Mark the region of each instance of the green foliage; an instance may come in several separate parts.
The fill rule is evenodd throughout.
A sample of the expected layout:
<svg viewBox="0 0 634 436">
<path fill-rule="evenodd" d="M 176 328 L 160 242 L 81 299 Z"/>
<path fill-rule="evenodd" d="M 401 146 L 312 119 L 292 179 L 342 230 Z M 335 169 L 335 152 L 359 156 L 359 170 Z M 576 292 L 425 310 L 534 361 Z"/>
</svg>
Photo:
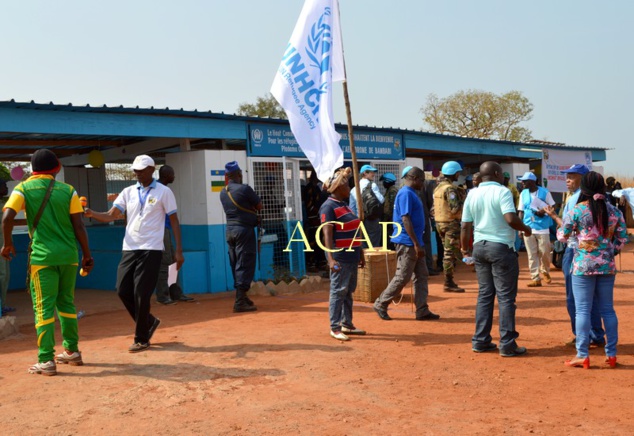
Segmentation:
<svg viewBox="0 0 634 436">
<path fill-rule="evenodd" d="M 458 92 L 443 99 L 434 94 L 429 95 L 426 103 L 421 109 L 424 122 L 435 132 L 475 138 L 486 138 L 517 141 L 527 141 L 531 139 L 531 131 L 525 127 L 520 126 L 520 123 L 530 120 L 532 116 L 533 106 L 531 102 L 518 91 L 512 91 L 499 95 L 489 92 L 474 90 L 469 90 Z"/>
<path fill-rule="evenodd" d="M 11 180 L 10 172 L 9 168 L 2 163 L 0 163 L 0 180 L 4 180 L 7 181 Z"/>
<path fill-rule="evenodd" d="M 136 180 L 135 174 L 131 168 L 132 167 L 128 164 L 105 163 L 106 180 L 123 180 L 132 181 Z"/>
<path fill-rule="evenodd" d="M 276 118 L 283 119 L 287 119 L 286 114 L 275 98 L 268 92 L 267 95 L 263 97 L 257 97 L 255 104 L 245 103 L 240 104 L 236 112 L 237 115 L 247 116 Z"/>
</svg>

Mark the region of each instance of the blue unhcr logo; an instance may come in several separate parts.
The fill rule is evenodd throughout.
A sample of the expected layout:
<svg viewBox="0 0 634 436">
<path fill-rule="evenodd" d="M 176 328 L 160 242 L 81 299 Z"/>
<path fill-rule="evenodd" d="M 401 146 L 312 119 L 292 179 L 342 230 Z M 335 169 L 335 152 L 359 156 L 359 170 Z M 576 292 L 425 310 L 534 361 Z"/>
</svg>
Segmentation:
<svg viewBox="0 0 634 436">
<path fill-rule="evenodd" d="M 282 59 L 282 63 L 278 71 L 286 80 L 289 84 L 294 101 L 298 108 L 300 115 L 304 118 L 310 129 L 314 129 L 319 121 L 318 115 L 321 95 L 328 92 L 328 80 L 324 75 L 330 71 L 330 61 L 332 45 L 332 37 L 331 28 L 327 21 L 331 14 L 331 9 L 327 7 L 322 15 L 311 27 L 310 33 L 307 37 L 305 50 L 308 65 L 318 70 L 319 84 L 312 79 L 318 75 L 310 73 L 299 50 L 289 43 Z"/>
</svg>

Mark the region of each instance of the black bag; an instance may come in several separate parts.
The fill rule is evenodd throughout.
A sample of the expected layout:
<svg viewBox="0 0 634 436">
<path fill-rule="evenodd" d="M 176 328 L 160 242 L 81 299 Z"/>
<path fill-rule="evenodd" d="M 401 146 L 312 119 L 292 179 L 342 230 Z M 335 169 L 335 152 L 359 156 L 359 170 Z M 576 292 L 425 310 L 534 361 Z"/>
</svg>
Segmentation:
<svg viewBox="0 0 634 436">
<path fill-rule="evenodd" d="M 559 269 L 562 269 L 563 256 L 566 249 L 566 244 L 562 243 L 562 242 L 557 240 L 553 243 L 552 262 L 555 267 Z"/>
<path fill-rule="evenodd" d="M 382 214 L 382 205 L 376 196 L 372 189 L 372 185 L 370 182 L 364 189 L 362 193 L 362 199 L 364 215 L 364 218 L 370 219 L 374 219 L 379 218 Z"/>
</svg>

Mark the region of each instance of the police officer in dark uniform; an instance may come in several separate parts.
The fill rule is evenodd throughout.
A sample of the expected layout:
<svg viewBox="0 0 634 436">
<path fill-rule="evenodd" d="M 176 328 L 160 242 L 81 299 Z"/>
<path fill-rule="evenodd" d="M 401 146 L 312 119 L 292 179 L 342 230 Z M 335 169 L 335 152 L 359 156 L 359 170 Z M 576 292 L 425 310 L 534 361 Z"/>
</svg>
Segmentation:
<svg viewBox="0 0 634 436">
<path fill-rule="evenodd" d="M 260 198 L 250 186 L 243 184 L 242 172 L 237 162 L 233 161 L 225 164 L 225 173 L 229 180 L 227 186 L 220 192 L 220 199 L 227 219 L 226 236 L 229 257 L 236 290 L 236 294 L 233 312 L 248 312 L 258 310 L 253 302 L 248 298 L 247 293 L 250 288 L 255 273 L 257 252 L 257 243 L 254 229 L 257 227 L 259 218 L 257 212 L 262 209 L 262 203 Z"/>
</svg>

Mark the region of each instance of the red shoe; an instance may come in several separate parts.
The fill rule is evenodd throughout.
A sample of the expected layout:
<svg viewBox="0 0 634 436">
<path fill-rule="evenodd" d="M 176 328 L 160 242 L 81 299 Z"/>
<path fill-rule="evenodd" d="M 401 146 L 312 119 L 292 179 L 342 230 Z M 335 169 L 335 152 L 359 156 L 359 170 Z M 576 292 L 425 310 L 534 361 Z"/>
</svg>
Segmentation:
<svg viewBox="0 0 634 436">
<path fill-rule="evenodd" d="M 607 356 L 605 360 L 605 363 L 611 368 L 616 368 L 617 364 L 617 357 L 615 356 Z"/>
<path fill-rule="evenodd" d="M 566 366 L 573 367 L 582 367 L 585 369 L 590 369 L 590 364 L 589 357 L 585 357 L 587 358 L 575 358 L 564 362 Z"/>
</svg>

